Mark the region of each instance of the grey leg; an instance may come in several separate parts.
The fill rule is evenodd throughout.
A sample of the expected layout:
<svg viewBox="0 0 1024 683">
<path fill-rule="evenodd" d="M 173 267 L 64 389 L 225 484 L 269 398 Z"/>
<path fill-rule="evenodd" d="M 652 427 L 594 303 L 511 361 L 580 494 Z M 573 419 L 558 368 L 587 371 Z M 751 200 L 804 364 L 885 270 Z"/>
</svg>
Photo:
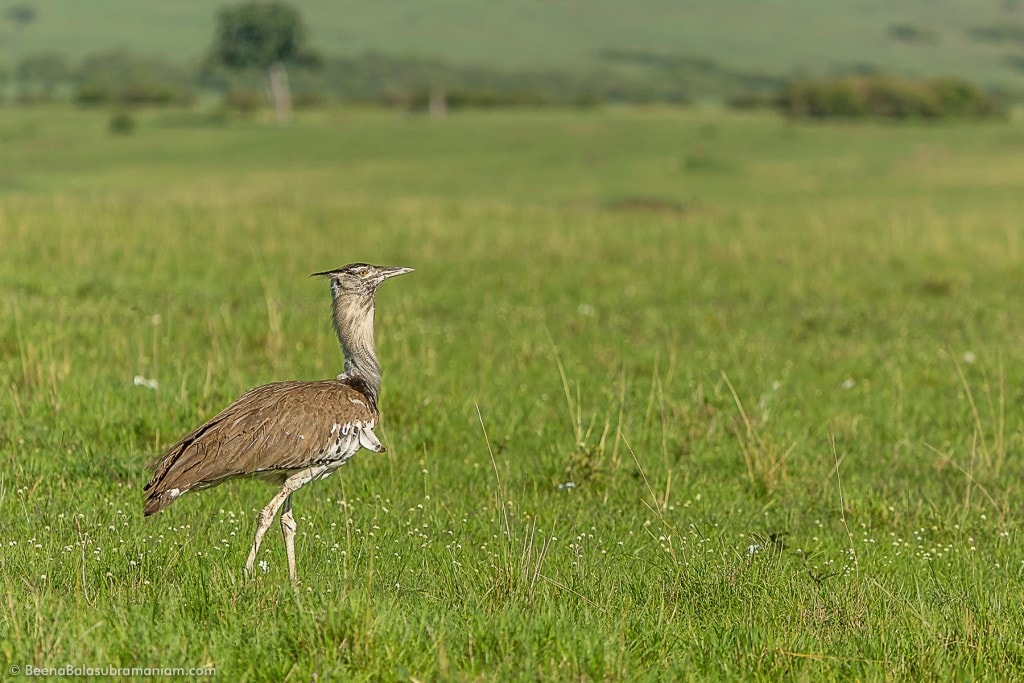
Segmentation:
<svg viewBox="0 0 1024 683">
<path fill-rule="evenodd" d="M 297 578 L 294 542 L 297 526 L 293 516 L 291 496 L 290 495 L 285 499 L 280 519 L 281 528 L 285 543 L 290 581 L 295 582 Z"/>
<path fill-rule="evenodd" d="M 255 537 L 245 567 L 246 573 L 251 575 L 259 548 L 265 535 L 277 513 L 295 491 L 324 473 L 328 468 L 323 465 L 298 472 L 287 479 L 282 488 L 259 513 Z M 294 552 L 293 547 L 289 553 L 289 568 L 290 576 L 294 577 Z M 288 504 L 288 518 L 291 519 L 292 534 L 294 534 L 294 521 Z M 288 542 L 288 532 L 285 532 L 286 550 Z M 286 522 L 283 516 L 282 521 L 283 530 Z"/>
<path fill-rule="evenodd" d="M 287 484 L 279 491 L 261 511 L 258 516 L 258 521 L 253 544 L 249 553 L 245 567 L 246 573 L 252 574 L 257 554 L 263 539 L 267 531 L 271 525 L 278 511 L 292 491 Z"/>
</svg>

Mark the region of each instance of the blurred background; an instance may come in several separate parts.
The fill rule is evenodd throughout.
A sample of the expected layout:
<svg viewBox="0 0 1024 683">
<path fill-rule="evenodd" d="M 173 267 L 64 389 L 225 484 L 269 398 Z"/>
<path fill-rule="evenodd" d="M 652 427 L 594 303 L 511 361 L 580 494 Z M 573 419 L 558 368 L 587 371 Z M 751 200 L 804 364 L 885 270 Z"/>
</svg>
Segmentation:
<svg viewBox="0 0 1024 683">
<path fill-rule="evenodd" d="M 846 0 L 831 2 L 808 0 L 638 0 L 626 6 L 614 0 L 415 1 L 307 0 L 249 5 L 227 12 L 204 0 L 156 1 L 3 0 L 0 4 L 0 102 L 7 106 L 58 101 L 84 106 L 175 106 L 220 107 L 227 112 L 252 113 L 268 106 L 267 67 L 284 66 L 294 108 L 312 108 L 339 103 L 371 104 L 440 116 L 451 109 L 564 106 L 589 107 L 610 103 L 717 103 L 736 108 L 773 108 L 792 116 L 920 118 L 1000 116 L 1024 94 L 1024 4 L 1019 0 L 908 0 Z"/>
</svg>

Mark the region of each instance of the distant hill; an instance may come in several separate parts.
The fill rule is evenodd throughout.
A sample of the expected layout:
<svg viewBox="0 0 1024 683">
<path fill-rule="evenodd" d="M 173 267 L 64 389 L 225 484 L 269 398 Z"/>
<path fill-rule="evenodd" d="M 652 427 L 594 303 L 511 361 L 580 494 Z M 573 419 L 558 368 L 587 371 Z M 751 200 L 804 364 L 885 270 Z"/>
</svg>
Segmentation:
<svg viewBox="0 0 1024 683">
<path fill-rule="evenodd" d="M 1024 90 L 1024 0 L 656 0 L 294 0 L 308 21 L 312 43 L 326 54 L 351 55 L 368 52 L 443 58 L 453 63 L 568 70 L 601 67 L 628 55 L 635 68 L 644 68 L 644 59 L 707 59 L 727 68 L 769 74 L 893 71 L 912 76 L 958 75 L 982 84 Z M 114 46 L 152 53 L 183 62 L 199 59 L 210 40 L 219 3 L 193 0 L 0 0 L 0 15 L 16 4 L 36 7 L 37 18 L 17 33 L 6 26 L 0 36 L 0 64 L 9 66 L 17 56 L 40 50 L 59 50 L 73 58 Z"/>
</svg>

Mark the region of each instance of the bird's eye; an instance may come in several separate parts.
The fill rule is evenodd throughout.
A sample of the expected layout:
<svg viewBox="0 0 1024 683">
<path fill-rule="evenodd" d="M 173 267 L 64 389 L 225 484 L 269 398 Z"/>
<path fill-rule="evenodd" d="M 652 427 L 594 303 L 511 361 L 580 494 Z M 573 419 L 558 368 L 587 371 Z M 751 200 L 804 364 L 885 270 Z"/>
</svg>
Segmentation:
<svg viewBox="0 0 1024 683">
<path fill-rule="evenodd" d="M 358 273 L 359 277 L 364 278 L 368 277 L 369 271 L 367 268 L 363 268 L 358 271 Z"/>
</svg>

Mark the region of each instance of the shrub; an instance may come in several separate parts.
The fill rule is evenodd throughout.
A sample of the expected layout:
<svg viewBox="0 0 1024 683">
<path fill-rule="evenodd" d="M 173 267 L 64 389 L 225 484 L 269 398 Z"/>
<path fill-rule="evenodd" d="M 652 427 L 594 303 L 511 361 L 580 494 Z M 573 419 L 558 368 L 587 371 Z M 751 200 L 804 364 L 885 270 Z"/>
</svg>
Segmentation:
<svg viewBox="0 0 1024 683">
<path fill-rule="evenodd" d="M 458 88 L 445 91 L 444 96 L 447 109 L 483 109 L 517 107 L 535 107 L 555 104 L 554 100 L 545 93 L 531 90 L 504 90 L 480 88 Z M 412 111 L 426 111 L 429 107 L 431 89 L 422 89 L 403 99 L 396 101 Z M 386 99 L 382 102 L 393 103 L 397 100 Z"/>
<path fill-rule="evenodd" d="M 133 82 L 122 84 L 96 83 L 87 83 L 80 86 L 75 90 L 74 99 L 76 103 L 87 106 L 109 104 L 125 106 L 151 106 L 190 105 L 194 100 L 194 95 L 190 90 L 170 84 Z"/>
<path fill-rule="evenodd" d="M 157 58 L 144 56 L 124 51 L 110 51 L 92 55 L 83 60 L 77 71 L 76 77 L 79 83 L 74 93 L 74 98 L 77 103 L 84 105 L 116 104 L 122 106 L 158 106 L 191 104 L 195 96 L 189 86 L 189 77 L 182 69 Z"/>
<path fill-rule="evenodd" d="M 933 117 L 937 115 L 937 109 L 934 100 L 926 87 L 921 84 L 888 77 L 880 77 L 855 82 L 853 87 L 862 91 L 865 99 L 866 109 L 865 114 L 885 118 Z M 842 113 L 832 114 L 842 116 Z M 831 112 L 825 112 L 827 116 Z"/>
<path fill-rule="evenodd" d="M 727 99 L 726 103 L 729 108 L 737 110 L 746 110 L 765 109 L 771 107 L 777 106 L 778 97 L 767 93 L 757 92 L 742 92 L 734 95 Z"/>
<path fill-rule="evenodd" d="M 912 24 L 902 23 L 890 25 L 888 29 L 888 34 L 892 39 L 903 42 L 912 43 L 934 43 L 936 39 L 934 32 L 919 27 Z"/>
<path fill-rule="evenodd" d="M 328 103 L 328 98 L 324 93 L 313 90 L 302 90 L 293 92 L 292 104 L 295 109 L 312 109 L 323 106 Z"/>
<path fill-rule="evenodd" d="M 949 116 L 970 117 L 981 118 L 985 117 L 1000 116 L 1004 114 L 1004 106 L 996 98 L 965 82 L 955 79 L 945 79 L 934 82 L 932 88 L 940 111 Z"/>
<path fill-rule="evenodd" d="M 128 135 L 135 131 L 136 122 L 133 116 L 126 112 L 119 112 L 112 116 L 108 124 L 108 129 L 111 134 L 116 135 Z"/>
<path fill-rule="evenodd" d="M 243 114 L 251 114 L 265 105 L 266 101 L 264 94 L 257 90 L 251 89 L 233 89 L 226 94 L 224 98 L 224 106 L 230 110 Z"/>
<path fill-rule="evenodd" d="M 99 105 L 111 102 L 114 98 L 110 88 L 106 85 L 97 83 L 89 83 L 78 87 L 74 94 L 74 98 L 77 103 L 84 105 Z"/>
<path fill-rule="evenodd" d="M 783 113 L 795 118 L 860 118 L 869 117 L 895 119 L 986 118 L 1004 116 L 1006 109 L 999 99 L 976 86 L 958 79 L 945 79 L 930 81 L 918 81 L 888 76 L 867 76 L 792 83 L 784 89 L 777 103 Z"/>
</svg>

